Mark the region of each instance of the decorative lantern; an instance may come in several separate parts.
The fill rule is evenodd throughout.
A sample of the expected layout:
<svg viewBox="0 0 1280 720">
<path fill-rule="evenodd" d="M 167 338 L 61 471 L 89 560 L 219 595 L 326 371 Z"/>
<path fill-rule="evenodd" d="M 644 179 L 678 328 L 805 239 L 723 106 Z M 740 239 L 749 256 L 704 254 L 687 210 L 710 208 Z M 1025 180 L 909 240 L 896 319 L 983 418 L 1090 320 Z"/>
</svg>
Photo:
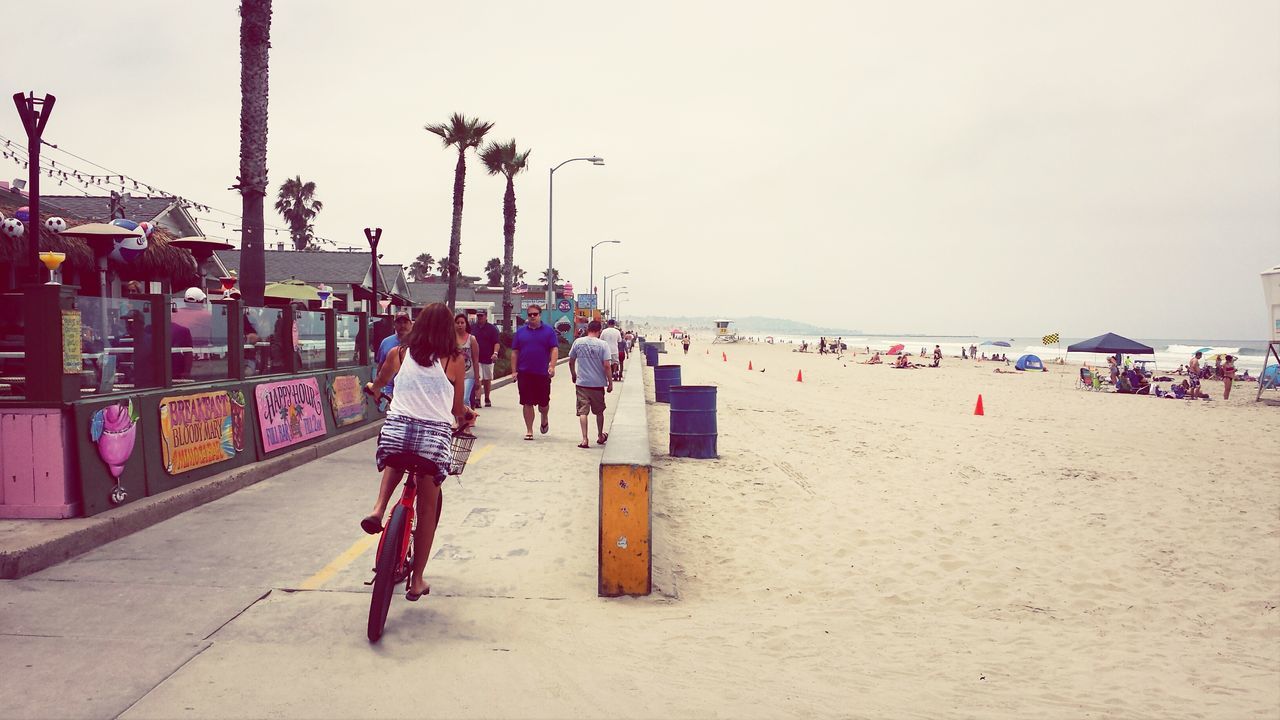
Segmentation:
<svg viewBox="0 0 1280 720">
<path fill-rule="evenodd" d="M 30 212 L 28 206 L 22 206 L 15 211 L 15 218 L 27 224 L 30 220 Z"/>
</svg>

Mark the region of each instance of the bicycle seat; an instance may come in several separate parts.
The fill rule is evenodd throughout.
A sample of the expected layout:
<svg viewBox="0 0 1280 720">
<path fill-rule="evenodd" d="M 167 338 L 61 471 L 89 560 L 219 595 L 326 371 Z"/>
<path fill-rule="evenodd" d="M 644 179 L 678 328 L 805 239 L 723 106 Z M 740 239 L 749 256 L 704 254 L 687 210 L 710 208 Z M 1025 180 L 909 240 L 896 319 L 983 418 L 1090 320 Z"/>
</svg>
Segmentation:
<svg viewBox="0 0 1280 720">
<path fill-rule="evenodd" d="M 417 474 L 435 477 L 438 468 L 435 463 L 412 453 L 402 453 L 390 454 L 384 461 L 387 466 Z"/>
</svg>

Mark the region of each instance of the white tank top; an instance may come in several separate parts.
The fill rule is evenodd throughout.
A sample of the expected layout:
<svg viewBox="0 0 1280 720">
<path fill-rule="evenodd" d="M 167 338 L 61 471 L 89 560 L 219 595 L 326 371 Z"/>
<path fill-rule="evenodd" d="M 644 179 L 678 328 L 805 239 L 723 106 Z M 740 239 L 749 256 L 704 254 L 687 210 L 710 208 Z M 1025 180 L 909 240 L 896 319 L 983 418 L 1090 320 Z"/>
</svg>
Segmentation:
<svg viewBox="0 0 1280 720">
<path fill-rule="evenodd" d="M 418 419 L 452 424 L 455 420 L 452 412 L 454 396 L 454 386 L 445 374 L 442 364 L 438 361 L 425 368 L 414 361 L 411 352 L 406 351 L 401 366 L 394 379 L 394 393 L 387 414 L 398 414 Z"/>
</svg>

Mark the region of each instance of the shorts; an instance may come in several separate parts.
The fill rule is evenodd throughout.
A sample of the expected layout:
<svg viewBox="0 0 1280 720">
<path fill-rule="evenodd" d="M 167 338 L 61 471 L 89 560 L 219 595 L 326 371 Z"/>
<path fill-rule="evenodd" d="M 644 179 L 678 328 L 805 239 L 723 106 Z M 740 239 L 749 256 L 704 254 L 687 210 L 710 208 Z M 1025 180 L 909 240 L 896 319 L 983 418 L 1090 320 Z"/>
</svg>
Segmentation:
<svg viewBox="0 0 1280 720">
<path fill-rule="evenodd" d="M 434 481 L 438 486 L 446 479 L 452 456 L 452 428 L 448 423 L 431 421 L 400 415 L 388 415 L 379 433 L 375 461 L 379 472 L 387 466 L 387 460 L 393 455 L 409 453 L 435 465 Z"/>
<path fill-rule="evenodd" d="M 520 405 L 525 406 L 544 406 L 549 404 L 551 385 L 551 377 L 546 375 L 517 372 L 517 383 Z"/>
<path fill-rule="evenodd" d="M 605 387 L 592 387 L 576 386 L 576 415 L 585 416 L 591 413 L 602 415 L 605 409 Z"/>
<path fill-rule="evenodd" d="M 479 378 L 483 381 L 490 381 L 493 379 L 494 367 L 494 363 L 479 363 Z"/>
</svg>

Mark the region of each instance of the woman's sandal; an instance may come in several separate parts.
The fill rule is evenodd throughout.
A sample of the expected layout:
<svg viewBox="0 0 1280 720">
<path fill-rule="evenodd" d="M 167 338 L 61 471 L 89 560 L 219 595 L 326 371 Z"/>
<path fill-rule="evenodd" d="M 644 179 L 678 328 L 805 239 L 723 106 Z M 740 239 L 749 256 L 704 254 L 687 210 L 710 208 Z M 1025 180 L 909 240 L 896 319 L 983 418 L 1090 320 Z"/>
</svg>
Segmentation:
<svg viewBox="0 0 1280 720">
<path fill-rule="evenodd" d="M 589 449 L 590 446 L 588 442 L 585 441 L 577 445 L 578 448 Z"/>
<path fill-rule="evenodd" d="M 417 602 L 422 596 L 430 593 L 430 585 L 428 584 L 425 589 L 425 590 L 419 593 L 415 593 L 411 590 L 406 592 L 405 599 L 411 602 Z"/>
<path fill-rule="evenodd" d="M 375 515 L 371 515 L 364 518 L 360 522 L 360 526 L 362 530 L 368 534 L 373 535 L 381 533 L 383 529 L 380 518 Z"/>
</svg>

